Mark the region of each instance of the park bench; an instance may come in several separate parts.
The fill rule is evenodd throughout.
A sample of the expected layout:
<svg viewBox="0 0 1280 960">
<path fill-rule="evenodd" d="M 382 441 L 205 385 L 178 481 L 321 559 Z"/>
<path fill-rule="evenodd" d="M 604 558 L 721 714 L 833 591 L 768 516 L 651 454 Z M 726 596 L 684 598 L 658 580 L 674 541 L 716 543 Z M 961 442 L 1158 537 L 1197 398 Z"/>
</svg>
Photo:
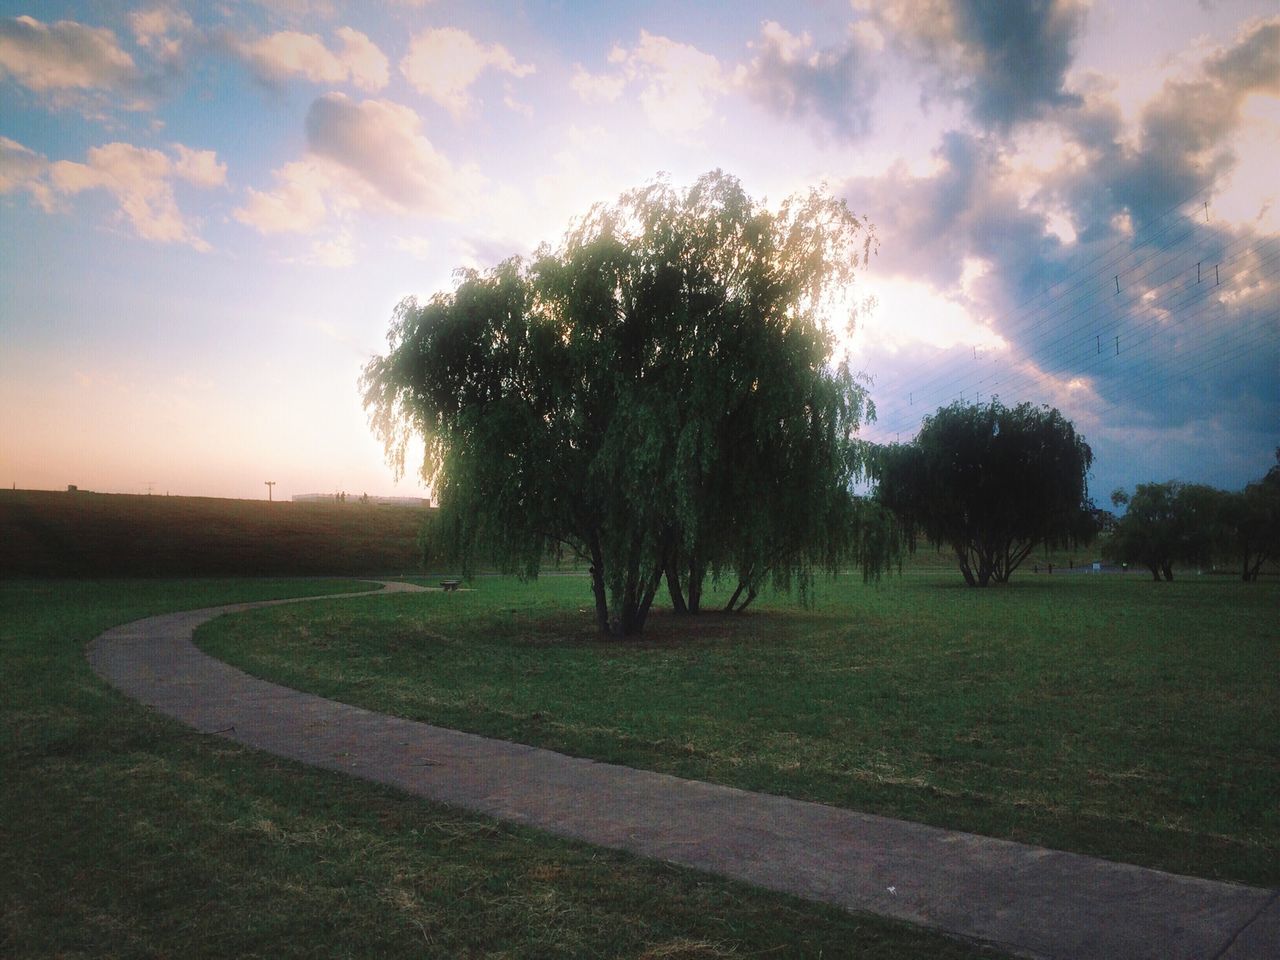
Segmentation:
<svg viewBox="0 0 1280 960">
<path fill-rule="evenodd" d="M 458 579 L 445 579 L 440 581 L 441 586 L 445 592 L 457 591 L 462 581 Z"/>
</svg>

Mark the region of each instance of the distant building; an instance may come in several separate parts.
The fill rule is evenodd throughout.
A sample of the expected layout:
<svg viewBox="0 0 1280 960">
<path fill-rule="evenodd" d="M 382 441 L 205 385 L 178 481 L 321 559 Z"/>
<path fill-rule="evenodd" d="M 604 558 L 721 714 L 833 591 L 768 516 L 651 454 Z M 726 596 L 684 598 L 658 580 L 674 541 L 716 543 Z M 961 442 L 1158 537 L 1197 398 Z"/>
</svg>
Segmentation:
<svg viewBox="0 0 1280 960">
<path fill-rule="evenodd" d="M 363 502 L 368 504 L 413 507 L 431 507 L 431 502 L 430 498 L 395 496 L 352 495 L 348 493 L 346 503 L 358 503 Z M 341 494 L 335 493 L 310 493 L 291 496 L 291 501 L 297 503 L 320 502 L 334 503 L 341 501 Z"/>
</svg>

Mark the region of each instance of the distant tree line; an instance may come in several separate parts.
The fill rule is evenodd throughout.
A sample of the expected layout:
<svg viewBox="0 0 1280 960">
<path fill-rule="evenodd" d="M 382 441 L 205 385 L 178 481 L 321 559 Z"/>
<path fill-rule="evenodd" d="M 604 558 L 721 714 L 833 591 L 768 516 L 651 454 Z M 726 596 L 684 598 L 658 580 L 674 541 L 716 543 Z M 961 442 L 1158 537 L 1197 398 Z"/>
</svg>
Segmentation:
<svg viewBox="0 0 1280 960">
<path fill-rule="evenodd" d="M 1280 449 L 1276 450 L 1276 462 L 1260 480 L 1249 484 L 1241 491 L 1226 491 L 1204 485 L 1173 482 L 1139 484 L 1131 495 L 1121 488 L 1112 493 L 1113 504 L 1127 508 L 1108 541 L 1107 550 L 1112 559 L 1147 567 L 1155 580 L 1173 581 L 1175 564 L 1206 568 L 1219 564 L 1236 567 L 1245 582 L 1256 581 L 1262 568 L 1270 560 L 1280 559 Z"/>
</svg>

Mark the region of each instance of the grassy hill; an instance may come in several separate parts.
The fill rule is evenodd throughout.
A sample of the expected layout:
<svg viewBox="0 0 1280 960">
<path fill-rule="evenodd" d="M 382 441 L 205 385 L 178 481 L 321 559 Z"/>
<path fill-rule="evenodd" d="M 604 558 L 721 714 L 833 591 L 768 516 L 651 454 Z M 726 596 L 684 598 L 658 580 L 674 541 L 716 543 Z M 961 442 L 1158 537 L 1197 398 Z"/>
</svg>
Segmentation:
<svg viewBox="0 0 1280 960">
<path fill-rule="evenodd" d="M 419 570 L 418 534 L 425 514 L 424 508 L 357 503 L 300 503 L 206 498 L 37 491 L 0 491 L 0 577 L 30 576 L 49 577 L 405 574 Z"/>
</svg>

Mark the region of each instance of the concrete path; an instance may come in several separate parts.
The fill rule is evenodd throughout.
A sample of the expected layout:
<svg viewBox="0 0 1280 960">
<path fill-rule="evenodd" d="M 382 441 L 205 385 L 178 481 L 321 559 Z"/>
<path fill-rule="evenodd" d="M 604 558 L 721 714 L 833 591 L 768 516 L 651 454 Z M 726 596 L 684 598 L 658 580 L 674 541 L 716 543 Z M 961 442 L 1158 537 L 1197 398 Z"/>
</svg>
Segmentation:
<svg viewBox="0 0 1280 960">
<path fill-rule="evenodd" d="M 114 628 L 92 642 L 87 653 L 96 672 L 125 693 L 187 724 L 275 754 L 392 785 L 424 797 L 558 834 L 671 862 L 853 910 L 885 915 L 999 947 L 1020 956 L 1077 960 L 1274 960 L 1280 956 L 1280 892 L 1202 880 L 1066 853 L 586 760 L 382 715 L 256 679 L 199 651 L 191 642 L 194 629 L 216 616 L 289 601 L 240 604 L 152 617 Z M 420 588 L 387 584 L 385 592 Z"/>
</svg>

